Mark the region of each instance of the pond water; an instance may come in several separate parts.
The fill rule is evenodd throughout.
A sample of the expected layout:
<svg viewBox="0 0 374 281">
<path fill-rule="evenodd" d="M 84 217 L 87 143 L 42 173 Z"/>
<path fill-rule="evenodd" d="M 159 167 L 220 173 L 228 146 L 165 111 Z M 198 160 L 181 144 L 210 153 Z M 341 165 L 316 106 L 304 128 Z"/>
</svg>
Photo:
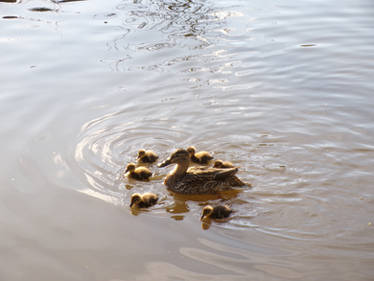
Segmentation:
<svg viewBox="0 0 374 281">
<path fill-rule="evenodd" d="M 374 280 L 374 79 L 374 3 L 368 0 L 319 1 L 167 0 L 92 0 L 82 1 L 0 0 L 0 116 L 0 163 L 0 280 L 203 280 Z M 229 160 L 239 167 L 238 177 L 252 185 L 238 193 L 204 197 L 177 196 L 167 192 L 162 179 L 172 169 L 150 166 L 155 175 L 150 182 L 129 181 L 123 174 L 126 164 L 135 160 L 139 148 L 153 149 L 163 161 L 177 148 L 191 145 L 212 152 L 215 158 Z M 200 220 L 201 208 L 207 204 L 228 204 L 236 211 L 228 221 L 202 224 Z M 129 198 L 133 192 L 156 192 L 161 199 L 158 205 L 146 211 L 130 211 Z"/>
</svg>

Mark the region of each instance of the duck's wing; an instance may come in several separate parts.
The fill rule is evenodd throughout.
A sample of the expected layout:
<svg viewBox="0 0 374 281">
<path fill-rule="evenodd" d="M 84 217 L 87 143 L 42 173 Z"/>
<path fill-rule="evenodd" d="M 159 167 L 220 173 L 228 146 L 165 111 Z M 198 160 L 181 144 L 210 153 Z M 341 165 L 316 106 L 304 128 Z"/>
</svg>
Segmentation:
<svg viewBox="0 0 374 281">
<path fill-rule="evenodd" d="M 233 168 L 227 169 L 208 167 L 192 167 L 188 169 L 187 174 L 188 175 L 195 175 L 202 178 L 203 176 L 205 179 L 209 179 L 209 178 L 217 180 L 223 179 L 230 176 L 234 175 L 238 170 L 238 168 Z"/>
<path fill-rule="evenodd" d="M 219 180 L 223 180 L 229 177 L 233 176 L 237 173 L 238 169 L 239 168 L 231 168 L 229 169 L 219 169 L 216 174 L 215 179 Z"/>
<path fill-rule="evenodd" d="M 209 167 L 205 173 L 210 174 L 211 174 L 210 178 L 208 179 L 215 182 L 218 184 L 222 184 L 230 186 L 243 186 L 247 185 L 243 182 L 236 176 L 235 175 L 238 171 L 237 167 L 234 168 L 224 169 L 210 168 Z"/>
<path fill-rule="evenodd" d="M 219 189 L 219 185 L 220 181 L 214 180 L 214 174 L 208 174 L 203 176 L 196 174 L 186 174 L 186 175 L 181 182 L 177 183 L 177 185 L 174 189 L 181 193 L 190 194 L 198 194 L 215 193 L 220 190 Z"/>
</svg>

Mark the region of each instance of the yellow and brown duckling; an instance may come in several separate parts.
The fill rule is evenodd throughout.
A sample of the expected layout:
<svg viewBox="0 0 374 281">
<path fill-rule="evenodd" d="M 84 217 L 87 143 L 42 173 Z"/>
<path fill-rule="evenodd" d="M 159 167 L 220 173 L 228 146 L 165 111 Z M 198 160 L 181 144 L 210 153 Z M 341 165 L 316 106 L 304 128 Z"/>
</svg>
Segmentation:
<svg viewBox="0 0 374 281">
<path fill-rule="evenodd" d="M 245 185 L 239 178 L 235 176 L 239 168 L 222 169 L 209 167 L 194 167 L 188 168 L 190 160 L 190 156 L 186 149 L 178 149 L 166 160 L 158 166 L 163 167 L 173 164 L 177 164 L 176 168 L 166 176 L 164 183 L 168 188 L 170 190 L 177 193 L 190 195 L 195 194 L 216 194 L 221 191 L 233 189 L 231 188 Z"/>
<path fill-rule="evenodd" d="M 139 162 L 144 163 L 153 163 L 157 161 L 158 157 L 158 155 L 154 152 L 152 150 L 148 150 L 140 149 L 138 152 L 137 159 Z"/>
<path fill-rule="evenodd" d="M 213 157 L 209 152 L 205 151 L 196 152 L 196 148 L 193 146 L 191 146 L 187 148 L 187 150 L 190 156 L 191 161 L 198 164 L 205 165 L 209 163 L 213 158 Z"/>
<path fill-rule="evenodd" d="M 143 194 L 137 193 L 132 194 L 131 198 L 130 207 L 147 208 L 152 206 L 156 204 L 158 200 L 158 195 L 148 192 Z"/>
<path fill-rule="evenodd" d="M 144 167 L 135 167 L 137 166 L 133 163 L 129 163 L 126 168 L 125 173 L 125 174 L 128 173 L 128 177 L 133 178 L 131 179 L 139 180 L 148 181 L 149 179 L 152 175 L 152 173 L 148 168 Z"/>
<path fill-rule="evenodd" d="M 234 165 L 230 162 L 229 161 L 215 160 L 214 163 L 213 167 L 216 168 L 234 168 Z"/>
<path fill-rule="evenodd" d="M 222 206 L 223 205 L 214 206 L 208 205 L 203 208 L 202 213 L 201 220 L 208 219 L 206 218 L 215 219 L 223 219 L 228 218 L 233 211 L 231 208 L 226 205 Z"/>
</svg>

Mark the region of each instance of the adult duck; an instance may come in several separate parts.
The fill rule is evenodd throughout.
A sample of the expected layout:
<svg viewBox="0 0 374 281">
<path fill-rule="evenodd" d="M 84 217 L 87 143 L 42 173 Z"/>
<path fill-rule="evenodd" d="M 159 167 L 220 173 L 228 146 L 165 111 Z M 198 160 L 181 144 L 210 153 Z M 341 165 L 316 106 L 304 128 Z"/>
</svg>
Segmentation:
<svg viewBox="0 0 374 281">
<path fill-rule="evenodd" d="M 166 176 L 164 183 L 168 188 L 170 190 L 176 193 L 185 194 L 215 194 L 221 191 L 232 189 L 232 187 L 237 187 L 246 185 L 240 179 L 235 176 L 239 168 L 224 169 L 201 167 L 192 167 L 188 169 L 190 158 L 189 153 L 184 149 L 178 149 L 166 160 L 158 166 L 163 167 L 173 164 L 177 164 L 176 168 Z"/>
</svg>

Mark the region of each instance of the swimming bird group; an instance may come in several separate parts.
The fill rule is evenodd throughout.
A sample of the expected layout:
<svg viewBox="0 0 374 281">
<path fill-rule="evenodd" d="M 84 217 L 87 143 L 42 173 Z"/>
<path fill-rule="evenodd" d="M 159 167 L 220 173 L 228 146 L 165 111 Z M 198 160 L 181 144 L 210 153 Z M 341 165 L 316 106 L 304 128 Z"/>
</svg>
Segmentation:
<svg viewBox="0 0 374 281">
<path fill-rule="evenodd" d="M 191 146 L 186 149 L 179 148 L 175 151 L 164 161 L 157 166 L 161 168 L 174 164 L 178 165 L 164 178 L 164 183 L 169 190 L 177 194 L 191 195 L 204 194 L 217 194 L 223 191 L 230 190 L 237 187 L 241 187 L 247 185 L 235 175 L 238 171 L 238 167 L 235 167 L 231 162 L 219 160 L 214 162 L 212 167 L 208 165 L 213 161 L 213 157 L 208 151 L 202 151 L 196 152 L 195 146 Z M 152 171 L 144 165 L 150 165 L 156 162 L 159 158 L 157 154 L 150 150 L 139 149 L 137 157 L 137 164 L 130 163 L 126 166 L 125 175 L 131 179 L 143 181 L 149 181 L 152 176 Z M 207 205 L 202 210 L 201 220 L 212 219 L 223 219 L 229 217 L 233 210 L 227 205 L 221 205 L 213 206 Z M 136 193 L 132 194 L 130 208 L 148 208 L 158 203 L 158 195 L 148 192 L 143 194 Z M 193 165 L 198 164 L 199 166 Z"/>
</svg>

